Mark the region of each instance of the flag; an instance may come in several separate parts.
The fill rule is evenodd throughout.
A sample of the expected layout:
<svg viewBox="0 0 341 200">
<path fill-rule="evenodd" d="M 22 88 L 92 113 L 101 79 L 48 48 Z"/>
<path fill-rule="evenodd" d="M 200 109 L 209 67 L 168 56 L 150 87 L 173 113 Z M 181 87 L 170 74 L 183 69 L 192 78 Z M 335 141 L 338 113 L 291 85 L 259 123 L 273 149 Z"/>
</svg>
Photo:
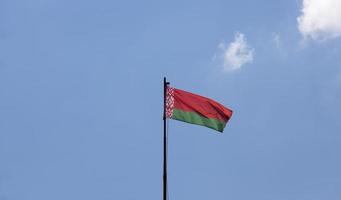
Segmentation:
<svg viewBox="0 0 341 200">
<path fill-rule="evenodd" d="M 232 115 L 233 111 L 227 108 L 215 101 L 211 99 L 175 88 L 167 87 L 166 92 L 166 117 L 172 119 L 178 120 L 189 123 L 204 126 L 215 130 L 221 132 L 223 132 L 227 122 L 228 122 Z"/>
</svg>

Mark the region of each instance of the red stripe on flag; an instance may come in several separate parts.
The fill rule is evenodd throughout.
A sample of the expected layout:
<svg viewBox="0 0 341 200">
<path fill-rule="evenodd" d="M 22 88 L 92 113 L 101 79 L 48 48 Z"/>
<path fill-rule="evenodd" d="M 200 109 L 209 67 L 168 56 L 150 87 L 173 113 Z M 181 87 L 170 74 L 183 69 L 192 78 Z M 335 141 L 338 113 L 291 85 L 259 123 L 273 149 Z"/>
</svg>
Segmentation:
<svg viewBox="0 0 341 200">
<path fill-rule="evenodd" d="M 179 109 L 185 111 L 195 112 L 207 118 L 211 118 L 226 122 L 229 120 L 232 115 L 233 111 L 227 108 L 215 101 L 211 99 L 198 95 L 192 93 L 177 89 L 174 88 L 174 108 Z"/>
</svg>

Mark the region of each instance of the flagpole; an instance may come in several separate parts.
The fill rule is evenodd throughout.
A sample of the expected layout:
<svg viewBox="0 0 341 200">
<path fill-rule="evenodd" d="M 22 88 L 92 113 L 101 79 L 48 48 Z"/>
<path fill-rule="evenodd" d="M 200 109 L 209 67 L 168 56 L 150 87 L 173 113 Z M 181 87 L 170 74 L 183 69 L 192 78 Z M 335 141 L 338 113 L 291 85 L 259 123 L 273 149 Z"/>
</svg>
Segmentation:
<svg viewBox="0 0 341 200">
<path fill-rule="evenodd" d="M 164 89 L 164 100 L 163 117 L 164 130 L 163 143 L 163 200 L 167 200 L 167 134 L 166 131 L 167 133 L 166 125 L 167 127 L 166 120 L 166 95 L 167 85 L 170 83 L 166 81 L 166 77 L 164 77 L 164 85 L 163 83 Z"/>
</svg>

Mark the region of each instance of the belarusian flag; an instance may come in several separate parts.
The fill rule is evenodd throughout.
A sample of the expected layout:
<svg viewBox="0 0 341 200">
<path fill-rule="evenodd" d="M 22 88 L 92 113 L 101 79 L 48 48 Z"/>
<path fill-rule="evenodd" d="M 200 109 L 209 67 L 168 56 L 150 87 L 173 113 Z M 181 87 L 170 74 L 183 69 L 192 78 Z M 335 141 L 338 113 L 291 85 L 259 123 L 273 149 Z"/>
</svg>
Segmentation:
<svg viewBox="0 0 341 200">
<path fill-rule="evenodd" d="M 227 108 L 220 104 L 215 101 L 208 98 L 191 93 L 178 89 L 167 87 L 166 94 L 166 117 L 169 118 L 182 121 L 189 123 L 194 124 L 205 126 L 211 128 L 220 132 L 223 132 L 227 122 L 231 118 L 233 111 Z"/>
</svg>

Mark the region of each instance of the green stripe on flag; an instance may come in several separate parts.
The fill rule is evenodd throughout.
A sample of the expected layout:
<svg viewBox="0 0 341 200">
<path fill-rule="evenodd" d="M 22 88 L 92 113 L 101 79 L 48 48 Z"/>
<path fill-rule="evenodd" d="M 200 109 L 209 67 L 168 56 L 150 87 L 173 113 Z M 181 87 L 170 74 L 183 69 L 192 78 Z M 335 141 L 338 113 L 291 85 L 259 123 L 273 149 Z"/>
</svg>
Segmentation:
<svg viewBox="0 0 341 200">
<path fill-rule="evenodd" d="M 183 111 L 178 109 L 174 109 L 172 118 L 176 120 L 178 120 L 189 123 L 208 127 L 209 128 L 216 130 L 220 132 L 223 132 L 223 130 L 226 124 L 225 122 L 217 120 L 218 119 L 207 118 L 202 116 L 195 112 L 193 112 Z"/>
</svg>

